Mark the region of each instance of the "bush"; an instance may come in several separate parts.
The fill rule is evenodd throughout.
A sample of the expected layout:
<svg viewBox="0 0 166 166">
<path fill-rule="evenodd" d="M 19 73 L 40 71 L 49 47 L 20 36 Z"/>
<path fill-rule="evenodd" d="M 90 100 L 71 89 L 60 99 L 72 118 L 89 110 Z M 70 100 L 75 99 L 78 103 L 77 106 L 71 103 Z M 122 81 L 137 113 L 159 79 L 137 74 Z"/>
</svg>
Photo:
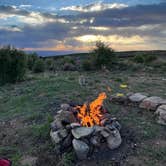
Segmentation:
<svg viewBox="0 0 166 166">
<path fill-rule="evenodd" d="M 0 82 L 1 84 L 8 83 L 15 83 L 15 82 L 23 80 L 25 75 L 26 69 L 26 56 L 24 52 L 16 49 L 9 46 L 8 46 L 0 49 Z"/>
<path fill-rule="evenodd" d="M 73 64 L 74 66 L 75 62 L 74 59 L 71 57 L 67 57 L 66 55 L 63 59 L 64 64 L 67 63 Z"/>
<path fill-rule="evenodd" d="M 84 60 L 82 63 L 82 69 L 88 71 L 92 70 L 93 66 L 92 62 L 89 60 Z"/>
<path fill-rule="evenodd" d="M 117 58 L 116 57 L 114 50 L 111 48 L 110 48 L 103 43 L 99 41 L 99 42 L 96 43 L 96 48 L 92 51 L 92 55 L 94 64 L 96 67 L 101 69 L 104 66 L 108 67 L 108 68 L 113 64 L 115 63 Z"/>
<path fill-rule="evenodd" d="M 54 70 L 54 60 L 51 58 L 47 59 L 45 61 L 45 66 L 47 70 L 52 71 Z"/>
<path fill-rule="evenodd" d="M 35 61 L 39 59 L 38 55 L 35 53 L 31 53 L 33 54 L 28 54 L 27 57 L 27 65 L 29 70 L 33 70 L 35 62 Z"/>
<path fill-rule="evenodd" d="M 39 60 L 36 60 L 33 68 L 33 72 L 36 73 L 44 72 L 45 68 L 45 65 L 43 60 L 41 59 L 37 59 Z"/>
<path fill-rule="evenodd" d="M 144 55 L 136 55 L 133 59 L 134 62 L 139 63 L 144 63 Z"/>
<path fill-rule="evenodd" d="M 71 63 L 65 63 L 62 68 L 62 70 L 67 71 L 75 71 L 76 69 L 75 65 L 74 65 Z"/>
<path fill-rule="evenodd" d="M 145 55 L 144 58 L 144 63 L 147 64 L 148 64 L 156 60 L 157 58 L 157 56 L 155 55 Z"/>
<path fill-rule="evenodd" d="M 153 55 L 148 55 L 144 54 L 146 55 L 136 55 L 133 59 L 134 62 L 139 63 L 148 64 L 152 62 L 157 59 L 157 56 Z"/>
</svg>

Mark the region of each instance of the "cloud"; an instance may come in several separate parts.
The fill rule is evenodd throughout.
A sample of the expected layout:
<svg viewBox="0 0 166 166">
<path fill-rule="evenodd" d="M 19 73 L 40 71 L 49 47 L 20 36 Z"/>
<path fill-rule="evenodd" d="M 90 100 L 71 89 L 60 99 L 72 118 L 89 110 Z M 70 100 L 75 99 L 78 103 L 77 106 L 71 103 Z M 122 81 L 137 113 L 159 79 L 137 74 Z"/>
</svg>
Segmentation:
<svg viewBox="0 0 166 166">
<path fill-rule="evenodd" d="M 19 8 L 28 8 L 32 7 L 32 5 L 19 5 Z"/>
<path fill-rule="evenodd" d="M 93 22 L 93 26 L 113 26 L 117 27 L 126 26 L 138 26 L 146 24 L 155 24 L 164 23 L 166 22 L 165 18 L 166 14 L 166 3 L 160 3 L 162 4 L 143 5 L 132 6 L 120 9 L 109 9 L 101 11 L 93 12 L 82 13 L 76 16 L 78 17 L 76 18 L 89 19 L 93 17 L 95 18 Z"/>
<path fill-rule="evenodd" d="M 101 2 L 97 2 L 99 3 L 95 3 L 85 6 L 72 6 L 62 7 L 60 10 L 74 11 L 79 12 L 87 12 L 102 11 L 108 9 L 118 9 L 128 7 L 128 5 L 120 3 L 109 3 L 105 4 Z"/>
<path fill-rule="evenodd" d="M 39 50 L 63 50 L 88 51 L 97 40 L 101 40 L 112 46 L 117 50 L 153 49 L 158 49 L 165 48 L 166 40 L 166 30 L 165 32 L 166 22 L 165 18 L 166 12 L 166 3 L 159 4 L 118 7 L 107 7 L 100 3 L 102 7 L 100 8 L 92 8 L 95 4 L 82 7 L 80 10 L 85 10 L 77 13 L 72 12 L 67 15 L 61 15 L 49 13 L 44 13 L 37 11 L 32 11 L 28 9 L 25 9 L 12 6 L 0 6 L 0 40 L 2 44 L 12 44 L 20 48 Z M 10 24 L 9 24 L 11 20 L 15 20 Z"/>
</svg>

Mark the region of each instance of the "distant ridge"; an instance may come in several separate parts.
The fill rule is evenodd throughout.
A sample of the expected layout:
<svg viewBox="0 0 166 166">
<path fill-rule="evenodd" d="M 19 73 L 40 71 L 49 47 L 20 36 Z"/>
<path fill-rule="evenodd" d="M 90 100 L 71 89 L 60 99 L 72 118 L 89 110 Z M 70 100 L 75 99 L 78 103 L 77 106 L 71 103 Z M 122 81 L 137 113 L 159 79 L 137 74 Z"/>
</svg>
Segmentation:
<svg viewBox="0 0 166 166">
<path fill-rule="evenodd" d="M 37 51 L 35 52 L 41 57 L 50 57 L 65 56 L 73 56 L 86 55 L 89 53 L 87 52 L 83 52 L 85 53 L 80 52 L 68 51 Z M 120 57 L 130 57 L 134 56 L 138 54 L 149 54 L 162 56 L 166 56 L 166 50 L 152 50 L 148 51 L 120 51 L 115 53 Z M 28 53 L 32 53 L 36 51 L 25 51 Z"/>
</svg>

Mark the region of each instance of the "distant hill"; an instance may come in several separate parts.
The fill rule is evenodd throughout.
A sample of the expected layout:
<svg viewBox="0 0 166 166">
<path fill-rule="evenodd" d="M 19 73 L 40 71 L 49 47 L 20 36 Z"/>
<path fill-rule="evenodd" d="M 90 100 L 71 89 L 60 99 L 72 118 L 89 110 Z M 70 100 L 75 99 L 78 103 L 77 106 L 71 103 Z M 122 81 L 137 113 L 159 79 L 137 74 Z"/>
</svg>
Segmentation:
<svg viewBox="0 0 166 166">
<path fill-rule="evenodd" d="M 36 51 L 37 54 L 41 57 L 48 58 L 46 57 L 51 57 L 66 56 L 86 56 L 89 54 L 87 53 L 80 53 L 72 51 Z M 116 53 L 118 56 L 123 58 L 124 57 L 130 57 L 140 54 L 149 54 L 153 55 L 166 56 L 166 50 L 153 50 L 151 51 L 126 51 L 116 52 Z M 32 53 L 35 51 L 25 51 L 28 53 Z"/>
</svg>

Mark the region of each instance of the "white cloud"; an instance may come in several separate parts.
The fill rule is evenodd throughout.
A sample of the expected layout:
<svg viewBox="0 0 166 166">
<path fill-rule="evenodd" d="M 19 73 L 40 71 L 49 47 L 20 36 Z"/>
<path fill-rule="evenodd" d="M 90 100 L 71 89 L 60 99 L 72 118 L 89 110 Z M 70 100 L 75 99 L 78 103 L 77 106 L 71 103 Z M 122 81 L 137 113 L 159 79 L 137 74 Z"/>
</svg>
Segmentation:
<svg viewBox="0 0 166 166">
<path fill-rule="evenodd" d="M 102 11 L 108 9 L 118 9 L 128 7 L 128 5 L 120 3 L 109 3 L 105 4 L 100 2 L 92 4 L 91 5 L 83 6 L 71 6 L 63 7 L 59 10 L 67 10 L 72 11 L 85 12 L 89 12 Z"/>
<path fill-rule="evenodd" d="M 14 32 L 21 32 L 21 29 L 17 27 L 0 27 L 0 30 L 4 30 Z"/>
<path fill-rule="evenodd" d="M 28 8 L 32 7 L 32 5 L 20 5 L 19 8 Z"/>
<path fill-rule="evenodd" d="M 129 44 L 144 43 L 144 38 L 143 38 L 138 35 L 128 37 L 124 37 L 119 35 L 110 35 L 106 36 L 100 35 L 82 35 L 84 36 L 80 36 L 73 38 L 76 40 L 81 42 L 88 43 L 99 41 L 99 40 L 107 43 L 120 44 Z"/>
</svg>

